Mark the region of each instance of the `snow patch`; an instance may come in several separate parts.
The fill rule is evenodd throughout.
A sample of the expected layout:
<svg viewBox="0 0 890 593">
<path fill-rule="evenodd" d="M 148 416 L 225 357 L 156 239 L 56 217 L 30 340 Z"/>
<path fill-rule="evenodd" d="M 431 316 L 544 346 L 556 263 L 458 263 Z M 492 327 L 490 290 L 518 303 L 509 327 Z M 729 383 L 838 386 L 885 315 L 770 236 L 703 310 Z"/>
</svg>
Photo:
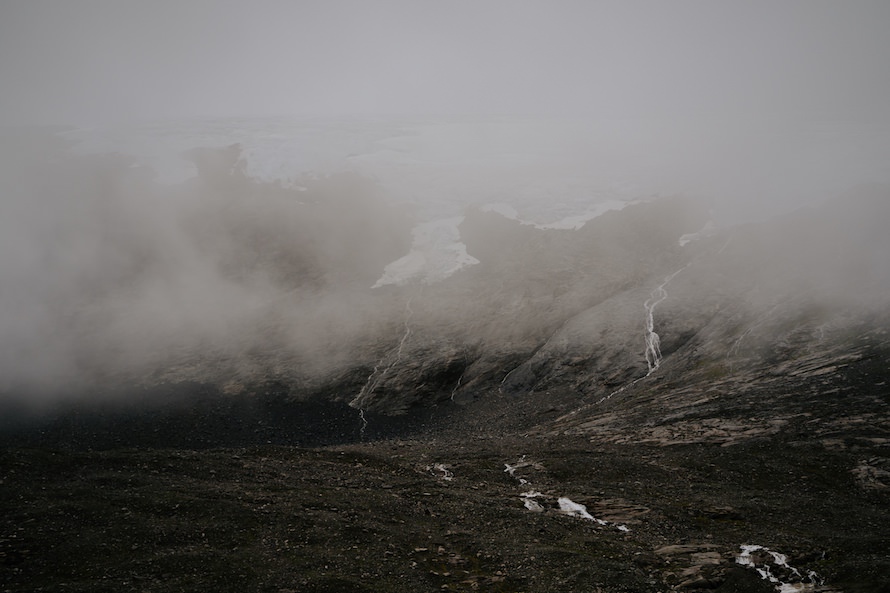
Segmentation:
<svg viewBox="0 0 890 593">
<path fill-rule="evenodd" d="M 622 532 L 630 532 L 629 528 L 624 525 L 615 524 L 595 518 L 589 513 L 584 505 L 576 503 L 566 497 L 559 497 L 557 501 L 558 513 L 579 517 L 596 523 L 603 526 L 613 526 Z M 535 499 L 549 498 L 539 491 L 530 488 L 519 495 L 525 508 L 531 512 L 542 513 L 546 511 L 548 507 Z M 514 464 L 505 463 L 504 472 L 517 479 L 521 486 L 530 486 L 530 482 L 524 478 L 516 475 L 517 470 L 529 467 L 542 470 L 543 466 L 537 462 L 527 460 L 525 454 Z"/>
<path fill-rule="evenodd" d="M 479 263 L 479 260 L 469 255 L 466 250 L 466 246 L 460 239 L 459 224 L 463 221 L 463 217 L 453 217 L 419 224 L 412 230 L 413 240 L 412 247 L 408 254 L 392 262 L 385 267 L 382 275 L 371 288 L 377 288 L 388 285 L 402 285 L 415 281 L 431 284 L 445 279 L 462 269 Z"/>
<path fill-rule="evenodd" d="M 517 462 L 513 465 L 505 463 L 505 467 L 504 472 L 507 473 L 513 477 L 517 477 L 515 474 L 516 470 L 528 467 L 531 467 L 542 471 L 543 467 L 540 463 L 532 461 L 527 461 L 525 454 L 519 458 Z M 529 482 L 523 478 L 519 477 L 520 483 L 528 484 Z"/>
<path fill-rule="evenodd" d="M 540 513 L 544 512 L 544 508 L 536 501 L 530 498 L 525 498 L 523 502 L 526 509 L 532 512 L 536 512 Z"/>
<path fill-rule="evenodd" d="M 756 570 L 762 579 L 770 581 L 780 593 L 795 593 L 814 592 L 816 587 L 824 585 L 824 579 L 813 571 L 807 571 L 806 577 L 802 575 L 799 570 L 789 565 L 787 561 L 787 556 L 759 545 L 740 545 L 741 552 L 736 558 L 736 563 Z"/>
<path fill-rule="evenodd" d="M 479 209 L 483 212 L 495 212 L 509 219 L 520 221 L 524 224 L 530 224 L 525 222 L 521 221 L 518 211 L 511 205 L 504 203 L 490 203 L 484 205 Z"/>
<path fill-rule="evenodd" d="M 576 230 L 581 228 L 588 222 L 602 215 L 609 211 L 621 210 L 632 202 L 616 200 L 608 200 L 599 203 L 589 210 L 583 213 L 577 215 L 566 217 L 556 222 L 548 224 L 535 224 L 536 228 L 543 229 L 557 229 Z"/>
<path fill-rule="evenodd" d="M 585 505 L 576 503 L 566 497 L 560 497 L 557 501 L 559 505 L 559 509 L 561 513 L 573 516 L 577 516 L 589 520 L 594 521 L 600 524 L 606 524 L 603 521 L 595 519 L 587 510 Z"/>
<path fill-rule="evenodd" d="M 426 467 L 426 471 L 430 472 L 433 475 L 445 481 L 452 481 L 454 478 L 453 472 L 449 470 L 445 464 L 440 463 L 436 463 Z"/>
<path fill-rule="evenodd" d="M 588 511 L 585 505 L 577 503 L 566 497 L 560 497 L 557 501 L 560 513 L 585 519 L 596 523 L 603 526 L 614 525 L 619 531 L 626 532 L 631 531 L 627 526 L 618 524 L 613 524 L 607 521 L 592 516 Z"/>
<path fill-rule="evenodd" d="M 518 211 L 512 205 L 505 203 L 489 203 L 481 207 L 482 212 L 495 212 L 509 219 L 517 221 L 524 225 L 531 226 L 543 230 L 577 230 L 581 228 L 588 222 L 609 211 L 622 209 L 633 202 L 612 199 L 600 202 L 580 213 L 564 217 L 554 222 L 546 223 L 540 223 L 521 218 Z"/>
<path fill-rule="evenodd" d="M 713 221 L 708 221 L 699 231 L 682 235 L 679 239 L 678 243 L 682 247 L 689 243 L 711 236 L 716 233 L 717 227 Z"/>
</svg>

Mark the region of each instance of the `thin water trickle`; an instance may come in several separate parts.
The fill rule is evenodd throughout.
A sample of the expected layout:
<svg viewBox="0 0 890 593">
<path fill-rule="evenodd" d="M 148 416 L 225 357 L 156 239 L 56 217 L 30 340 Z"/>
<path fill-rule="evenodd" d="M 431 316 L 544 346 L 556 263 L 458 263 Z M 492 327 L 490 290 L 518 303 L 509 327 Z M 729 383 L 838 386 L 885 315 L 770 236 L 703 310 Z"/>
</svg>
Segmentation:
<svg viewBox="0 0 890 593">
<path fill-rule="evenodd" d="M 647 377 L 660 367 L 662 357 L 660 346 L 660 336 L 654 331 L 655 327 L 654 320 L 654 311 L 657 305 L 664 301 L 669 296 L 665 288 L 669 282 L 689 265 L 687 265 L 666 277 L 664 281 L 651 293 L 649 299 L 645 300 L 644 307 L 646 314 L 646 333 L 645 337 L 646 349 L 646 358 L 648 369 Z"/>
</svg>

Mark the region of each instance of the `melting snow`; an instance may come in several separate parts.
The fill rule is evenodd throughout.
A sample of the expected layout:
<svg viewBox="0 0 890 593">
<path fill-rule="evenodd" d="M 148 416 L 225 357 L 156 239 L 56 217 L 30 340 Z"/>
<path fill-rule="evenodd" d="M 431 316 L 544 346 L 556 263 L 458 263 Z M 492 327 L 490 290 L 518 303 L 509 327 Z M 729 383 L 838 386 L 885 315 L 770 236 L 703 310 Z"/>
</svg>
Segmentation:
<svg viewBox="0 0 890 593">
<path fill-rule="evenodd" d="M 741 553 L 735 558 L 738 564 L 752 568 L 758 572 L 762 579 L 767 580 L 774 584 L 778 593 L 791 593 L 814 592 L 817 585 L 821 585 L 825 582 L 818 574 L 812 571 L 808 571 L 805 577 L 801 575 L 800 571 L 787 563 L 787 556 L 759 545 L 741 545 Z M 783 581 L 772 572 L 775 567 L 781 568 L 790 574 L 790 578 L 797 582 Z M 759 563 L 752 554 L 756 552 L 762 552 L 762 556 L 768 556 L 772 558 L 771 562 L 767 560 Z"/>
<path fill-rule="evenodd" d="M 533 512 L 543 512 L 544 508 L 536 501 L 530 498 L 525 498 L 523 502 L 526 509 Z"/>
<path fill-rule="evenodd" d="M 603 526 L 614 525 L 619 531 L 626 532 L 631 531 L 627 526 L 618 524 L 613 524 L 607 521 L 596 518 L 589 513 L 585 505 L 579 504 L 566 497 L 560 497 L 557 501 L 559 505 L 559 512 L 572 516 L 575 516 L 592 521 Z"/>
<path fill-rule="evenodd" d="M 591 520 L 595 520 L 593 516 L 588 513 L 586 507 L 583 505 L 576 503 L 565 497 L 558 498 L 558 503 L 560 508 L 560 512 L 571 515 L 577 516 Z"/>
<path fill-rule="evenodd" d="M 717 227 L 713 221 L 708 221 L 703 228 L 696 232 L 682 235 L 679 239 L 679 245 L 682 247 L 691 242 L 711 236 L 717 231 Z"/>
<path fill-rule="evenodd" d="M 426 470 L 433 474 L 433 475 L 442 479 L 446 481 L 452 481 L 454 478 L 453 472 L 450 471 L 445 464 L 437 463 L 426 467 Z"/>
<path fill-rule="evenodd" d="M 558 512 L 592 521 L 603 526 L 612 525 L 622 532 L 630 532 L 629 528 L 624 525 L 615 524 L 595 518 L 589 513 L 584 505 L 576 503 L 566 497 L 561 497 L 556 500 L 559 507 Z M 527 486 L 531 483 L 524 478 L 516 475 L 516 471 L 523 468 L 530 467 L 537 469 L 544 469 L 539 463 L 527 460 L 524 454 L 515 464 L 504 463 L 504 472 L 517 479 L 521 486 Z M 533 489 L 529 489 L 519 495 L 526 509 L 532 512 L 542 513 L 546 510 L 545 506 L 533 499 L 546 497 L 542 492 Z"/>
<path fill-rule="evenodd" d="M 516 463 L 517 464 L 512 465 L 505 463 L 504 465 L 505 467 L 504 472 L 516 478 L 515 471 L 522 468 L 529 467 L 535 467 L 541 469 L 538 463 L 526 461 L 526 456 L 522 455 Z M 525 479 L 519 478 L 521 482 Z M 525 483 L 529 483 L 526 480 Z"/>
<path fill-rule="evenodd" d="M 419 224 L 413 230 L 413 245 L 408 254 L 386 266 L 382 275 L 371 288 L 376 288 L 387 285 L 402 285 L 415 280 L 429 284 L 443 280 L 462 269 L 480 262 L 467 253 L 465 244 L 461 242 L 458 226 L 464 217 L 453 217 Z"/>
<path fill-rule="evenodd" d="M 579 517 L 593 521 L 601 525 L 606 525 L 606 522 L 595 518 L 588 512 L 585 505 L 576 503 L 565 497 L 560 497 L 557 502 L 558 502 L 560 508 L 560 512 L 570 515 Z"/>
<path fill-rule="evenodd" d="M 617 200 L 607 200 L 597 204 L 589 210 L 581 214 L 564 218 L 561 220 L 553 223 L 540 225 L 536 223 L 536 227 L 542 229 L 567 229 L 576 230 L 581 228 L 589 221 L 600 216 L 609 211 L 616 210 L 620 210 L 627 206 L 632 202 Z"/>
<path fill-rule="evenodd" d="M 565 217 L 554 222 L 548 223 L 538 223 L 521 218 L 518 212 L 512 205 L 504 203 L 490 203 L 482 206 L 481 211 L 486 212 L 495 212 L 509 219 L 518 221 L 522 224 L 545 230 L 576 230 L 581 228 L 589 221 L 611 210 L 620 210 L 633 202 L 612 199 L 599 202 L 592 207 L 581 213 Z"/>
<path fill-rule="evenodd" d="M 511 205 L 504 203 L 490 203 L 481 207 L 482 212 L 495 212 L 509 219 L 520 221 L 519 214 L 517 210 Z"/>
</svg>

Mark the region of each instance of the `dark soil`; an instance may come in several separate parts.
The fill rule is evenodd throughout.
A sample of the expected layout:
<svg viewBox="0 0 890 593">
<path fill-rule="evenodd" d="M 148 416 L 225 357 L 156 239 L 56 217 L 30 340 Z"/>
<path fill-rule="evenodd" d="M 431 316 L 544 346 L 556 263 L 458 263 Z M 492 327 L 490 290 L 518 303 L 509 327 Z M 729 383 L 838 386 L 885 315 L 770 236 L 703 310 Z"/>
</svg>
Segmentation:
<svg viewBox="0 0 890 593">
<path fill-rule="evenodd" d="M 433 591 L 693 591 L 752 592 L 777 590 L 754 571 L 735 562 L 741 546 L 757 544 L 787 555 L 789 564 L 801 572 L 816 571 L 825 585 L 807 584 L 809 591 L 890 591 L 890 488 L 886 486 L 890 455 L 885 426 L 857 426 L 855 432 L 814 438 L 803 424 L 789 423 L 782 431 L 732 443 L 616 444 L 553 433 L 528 436 L 527 427 L 559 414 L 564 401 L 540 394 L 535 400 L 491 396 L 475 404 L 441 406 L 424 419 L 402 420 L 402 435 L 359 443 L 357 411 L 334 406 L 324 412 L 275 399 L 245 403 L 230 399 L 216 409 L 200 396 L 174 412 L 86 414 L 73 424 L 70 414 L 8 430 L 0 465 L 0 591 L 270 591 L 274 592 Z M 583 505 L 606 525 L 557 512 L 560 496 Z M 544 512 L 527 511 L 520 493 L 535 489 Z M 365 437 L 381 437 L 371 418 Z M 505 464 L 518 465 L 512 477 Z"/>
</svg>

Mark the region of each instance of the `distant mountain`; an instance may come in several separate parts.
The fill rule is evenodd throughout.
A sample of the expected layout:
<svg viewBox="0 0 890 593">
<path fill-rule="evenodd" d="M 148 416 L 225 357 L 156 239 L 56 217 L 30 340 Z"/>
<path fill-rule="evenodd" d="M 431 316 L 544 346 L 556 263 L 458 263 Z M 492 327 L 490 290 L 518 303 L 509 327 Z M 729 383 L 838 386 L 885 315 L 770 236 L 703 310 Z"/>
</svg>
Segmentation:
<svg viewBox="0 0 890 593">
<path fill-rule="evenodd" d="M 631 394 L 653 392 L 750 389 L 782 381 L 834 381 L 861 365 L 886 375 L 890 316 L 890 240 L 880 221 L 890 219 L 890 197 L 884 189 L 873 188 L 770 222 L 725 229 L 681 246 L 678 238 L 705 225 L 706 213 L 702 206 L 681 198 L 663 199 L 604 214 L 577 231 L 544 231 L 509 220 L 493 212 L 470 212 L 460 229 L 469 253 L 482 263 L 435 287 L 405 289 L 403 298 L 412 300 L 410 315 L 405 315 L 405 333 L 379 358 L 355 405 L 368 409 L 398 411 L 405 403 L 432 403 L 447 396 L 462 401 L 497 392 L 516 395 L 557 390 L 573 392 L 584 402 L 634 399 Z M 883 379 L 876 375 L 872 391 L 880 391 Z M 575 415 L 569 424 L 577 426 L 582 415 Z"/>
<path fill-rule="evenodd" d="M 68 586 L 85 591 L 137 583 L 147 591 L 190 590 L 209 582 L 216 590 L 397 591 L 435 590 L 813 592 L 886 591 L 890 569 L 886 513 L 890 492 L 890 237 L 890 189 L 872 186 L 768 222 L 720 228 L 704 202 L 678 196 L 628 202 L 571 230 L 526 224 L 507 209 L 470 208 L 461 216 L 433 222 L 424 249 L 417 249 L 417 222 L 373 181 L 350 173 L 308 178 L 290 184 L 259 182 L 245 173 L 239 146 L 190 152 L 199 176 L 185 183 L 167 186 L 119 155 L 73 156 L 53 144 L 27 148 L 44 154 L 39 168 L 1 166 L 6 250 L 0 260 L 0 511 L 6 536 L 0 539 L 0 581 L 15 590 Z M 437 267 L 449 273 L 417 274 L 441 246 L 464 265 Z"/>
<path fill-rule="evenodd" d="M 715 228 L 706 203 L 678 196 L 639 201 L 599 215 L 575 230 L 541 228 L 491 210 L 469 208 L 458 228 L 467 255 L 479 262 L 432 283 L 418 279 L 372 287 L 384 268 L 410 250 L 411 214 L 388 203 L 382 189 L 364 178 L 344 173 L 287 185 L 255 181 L 246 175 L 238 146 L 190 151 L 199 176 L 178 186 L 161 185 L 117 155 L 65 157 L 32 174 L 43 176 L 44 200 L 55 201 L 75 220 L 31 245 L 45 260 L 44 279 L 24 275 L 9 283 L 21 318 L 38 317 L 56 332 L 50 342 L 24 325 L 7 327 L 5 391 L 12 398 L 37 392 L 42 399 L 101 394 L 126 400 L 128 389 L 167 391 L 169 385 L 201 385 L 213 392 L 242 396 L 272 392 L 292 400 L 349 404 L 357 412 L 395 417 L 445 404 L 457 415 L 488 411 L 495 401 L 555 403 L 568 414 L 537 429 L 615 436 L 633 429 L 647 438 L 676 432 L 652 428 L 687 417 L 716 417 L 742 406 L 752 432 L 775 429 L 775 418 L 836 406 L 839 398 L 862 397 L 864 407 L 886 405 L 890 318 L 890 191 L 876 186 L 764 223 Z M 63 201 L 73 186 L 80 201 Z"/>
</svg>

